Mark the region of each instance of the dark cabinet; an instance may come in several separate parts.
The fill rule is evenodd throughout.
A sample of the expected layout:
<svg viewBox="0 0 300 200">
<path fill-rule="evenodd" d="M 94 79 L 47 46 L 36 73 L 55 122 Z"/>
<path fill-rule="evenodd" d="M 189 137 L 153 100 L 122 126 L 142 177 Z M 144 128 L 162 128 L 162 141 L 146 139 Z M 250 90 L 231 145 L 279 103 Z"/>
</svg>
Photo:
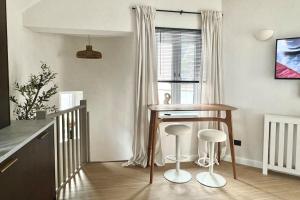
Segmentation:
<svg viewBox="0 0 300 200">
<path fill-rule="evenodd" d="M 0 199 L 11 200 L 51 200 L 55 199 L 55 182 L 54 137 L 53 125 L 40 134 L 34 139 L 19 150 L 3 162 L 0 166 Z"/>
<path fill-rule="evenodd" d="M 10 118 L 9 97 L 9 82 L 8 77 L 9 79 L 8 66 L 8 62 L 7 41 L 7 35 L 6 4 L 6 0 L 0 0 L 0 128 L 7 126 L 10 124 Z"/>
<path fill-rule="evenodd" d="M 36 155 L 35 160 L 38 161 L 35 166 L 37 175 L 35 191 L 36 193 L 36 198 L 33 199 L 54 199 L 55 195 L 55 159 L 54 154 L 55 156 L 54 147 L 54 133 L 53 126 L 47 130 L 38 137 L 36 139 L 34 142 L 35 152 L 37 152 Z"/>
</svg>

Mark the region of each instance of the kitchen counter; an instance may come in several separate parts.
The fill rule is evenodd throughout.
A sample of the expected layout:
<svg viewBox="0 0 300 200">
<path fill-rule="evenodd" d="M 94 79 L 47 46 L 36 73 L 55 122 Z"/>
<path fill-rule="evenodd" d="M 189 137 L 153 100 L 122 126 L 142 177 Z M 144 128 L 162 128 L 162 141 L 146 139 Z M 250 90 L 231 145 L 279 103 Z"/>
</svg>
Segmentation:
<svg viewBox="0 0 300 200">
<path fill-rule="evenodd" d="M 0 164 L 6 159 L 24 146 L 36 137 L 54 123 L 54 120 L 48 119 L 46 120 L 22 120 L 12 121 L 10 126 L 0 129 Z"/>
</svg>

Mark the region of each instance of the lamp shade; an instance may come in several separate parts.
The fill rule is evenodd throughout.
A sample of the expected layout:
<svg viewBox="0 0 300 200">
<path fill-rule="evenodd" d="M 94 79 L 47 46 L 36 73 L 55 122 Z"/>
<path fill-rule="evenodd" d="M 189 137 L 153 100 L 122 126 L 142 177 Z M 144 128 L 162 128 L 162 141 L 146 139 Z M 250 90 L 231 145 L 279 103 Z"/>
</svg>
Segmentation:
<svg viewBox="0 0 300 200">
<path fill-rule="evenodd" d="M 274 31 L 269 29 L 263 29 L 265 30 L 261 30 L 255 33 L 255 37 L 256 39 L 261 41 L 265 41 L 273 37 Z"/>
<path fill-rule="evenodd" d="M 102 57 L 102 56 L 101 52 L 96 51 L 92 49 L 92 45 L 86 45 L 86 50 L 79 51 L 76 53 L 76 57 L 78 58 L 89 59 L 101 59 Z"/>
<path fill-rule="evenodd" d="M 88 34 L 88 45 L 86 45 L 86 49 L 85 50 L 77 51 L 76 56 L 77 58 L 86 59 L 102 59 L 102 53 L 98 51 L 93 50 L 92 45 L 90 43 L 90 37 Z"/>
</svg>

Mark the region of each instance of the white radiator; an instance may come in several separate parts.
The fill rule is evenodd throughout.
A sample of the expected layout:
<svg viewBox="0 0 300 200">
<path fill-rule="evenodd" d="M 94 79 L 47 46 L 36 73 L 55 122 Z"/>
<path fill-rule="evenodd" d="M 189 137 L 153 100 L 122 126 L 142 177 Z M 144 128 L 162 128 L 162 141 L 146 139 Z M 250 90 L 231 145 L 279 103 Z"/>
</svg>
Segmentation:
<svg viewBox="0 0 300 200">
<path fill-rule="evenodd" d="M 267 175 L 268 170 L 272 170 L 289 174 L 294 175 L 300 176 L 300 117 L 294 117 L 274 115 L 269 115 L 265 115 L 264 126 L 264 140 L 263 163 L 263 174 Z"/>
</svg>

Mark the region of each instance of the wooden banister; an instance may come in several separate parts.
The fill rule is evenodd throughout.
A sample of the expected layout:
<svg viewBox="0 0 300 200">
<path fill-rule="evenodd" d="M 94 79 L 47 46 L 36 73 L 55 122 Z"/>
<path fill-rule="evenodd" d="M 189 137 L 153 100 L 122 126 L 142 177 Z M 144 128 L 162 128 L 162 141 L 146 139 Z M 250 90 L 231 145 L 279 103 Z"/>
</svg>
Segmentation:
<svg viewBox="0 0 300 200">
<path fill-rule="evenodd" d="M 89 130 L 89 114 L 87 111 L 87 100 L 81 100 L 79 106 L 75 106 L 67 109 L 58 111 L 47 115 L 45 111 L 36 111 L 36 119 L 39 120 L 53 118 L 56 122 L 55 146 L 56 168 L 56 190 L 58 194 L 61 189 L 81 170 L 82 165 L 90 161 L 90 154 L 89 147 L 90 149 Z"/>
</svg>

